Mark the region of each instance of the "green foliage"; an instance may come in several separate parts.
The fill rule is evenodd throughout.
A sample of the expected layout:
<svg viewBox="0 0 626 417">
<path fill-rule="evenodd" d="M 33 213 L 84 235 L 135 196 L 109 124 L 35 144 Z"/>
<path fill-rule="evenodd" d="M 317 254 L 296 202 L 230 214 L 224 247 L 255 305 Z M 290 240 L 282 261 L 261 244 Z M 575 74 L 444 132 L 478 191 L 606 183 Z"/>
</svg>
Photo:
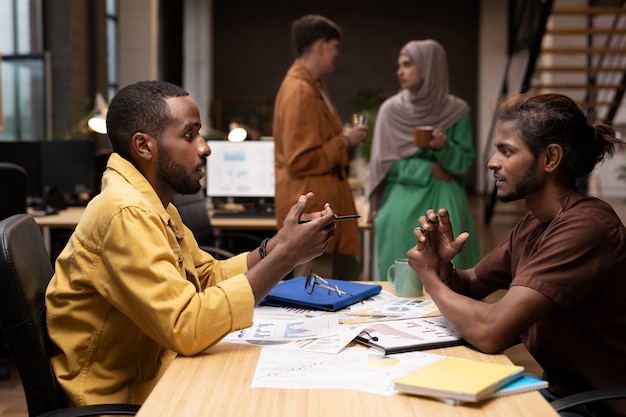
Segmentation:
<svg viewBox="0 0 626 417">
<path fill-rule="evenodd" d="M 618 179 L 626 181 L 626 165 L 623 165 L 618 168 L 619 172 Z"/>
<path fill-rule="evenodd" d="M 378 90 L 369 90 L 365 89 L 357 91 L 356 97 L 354 101 L 354 106 L 357 112 L 373 111 L 377 111 L 381 104 L 387 99 L 387 95 L 382 92 Z"/>
<path fill-rule="evenodd" d="M 356 97 L 353 102 L 356 112 L 364 114 L 368 119 L 368 135 L 366 140 L 363 145 L 359 148 L 359 152 L 366 161 L 369 161 L 373 134 L 378 109 L 383 102 L 387 99 L 387 95 L 381 91 L 364 89 L 357 92 Z"/>
<path fill-rule="evenodd" d="M 621 180 L 626 181 L 626 165 L 621 165 L 618 169 L 619 174 L 618 175 L 618 179 Z M 626 203 L 626 198 L 624 200 Z"/>
</svg>

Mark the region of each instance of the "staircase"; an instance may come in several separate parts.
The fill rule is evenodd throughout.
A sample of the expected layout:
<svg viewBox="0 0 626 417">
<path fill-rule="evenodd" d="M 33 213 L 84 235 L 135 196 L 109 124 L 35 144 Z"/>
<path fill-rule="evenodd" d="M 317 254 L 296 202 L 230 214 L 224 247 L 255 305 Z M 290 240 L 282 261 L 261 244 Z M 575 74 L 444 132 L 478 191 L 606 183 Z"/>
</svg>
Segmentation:
<svg viewBox="0 0 626 417">
<path fill-rule="evenodd" d="M 510 0 L 509 4 L 510 10 L 509 56 L 501 93 L 501 100 L 510 95 L 521 92 L 558 93 L 566 95 L 575 100 L 591 122 L 596 121 L 612 124 L 619 112 L 626 90 L 626 9 L 623 0 L 586 1 L 576 0 Z M 487 190 L 494 190 L 485 208 L 484 221 L 488 224 L 496 212 L 496 193 L 491 175 L 487 175 Z M 494 118 L 490 132 L 490 139 L 486 145 L 484 157 L 488 160 L 493 150 L 497 122 Z M 519 212 L 525 211 L 525 207 L 520 203 Z"/>
<path fill-rule="evenodd" d="M 561 6 L 556 0 L 547 23 L 541 46 L 530 84 L 526 91 L 563 93 L 574 99 L 592 121 L 597 120 L 611 124 L 617 113 L 626 89 L 626 10 L 621 1 L 615 6 Z"/>
</svg>

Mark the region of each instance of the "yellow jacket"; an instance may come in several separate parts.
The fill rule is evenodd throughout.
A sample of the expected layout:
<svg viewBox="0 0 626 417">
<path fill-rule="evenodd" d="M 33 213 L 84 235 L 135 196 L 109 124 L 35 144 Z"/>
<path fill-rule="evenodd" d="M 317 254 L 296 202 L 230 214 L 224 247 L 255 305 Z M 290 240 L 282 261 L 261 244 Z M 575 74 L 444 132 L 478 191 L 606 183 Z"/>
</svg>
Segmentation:
<svg viewBox="0 0 626 417">
<path fill-rule="evenodd" d="M 311 191 L 315 193 L 315 199 L 312 205 L 307 207 L 307 212 L 322 210 L 324 203 L 329 202 L 335 213 L 341 215 L 356 214 L 353 196 L 348 183 L 349 156 L 346 144 L 342 136 L 343 128 L 335 107 L 332 103 L 327 89 L 321 81 L 318 85 L 312 74 L 297 59 L 288 71 L 275 100 L 273 131 L 275 146 L 275 200 L 277 224 L 279 229 L 290 209 L 300 195 Z M 335 237 L 329 241 L 325 252 L 349 255 L 361 255 L 361 248 L 357 222 L 338 222 L 336 226 Z M 321 94 L 322 90 L 329 101 L 324 100 Z"/>
<path fill-rule="evenodd" d="M 47 325 L 54 347 L 52 363 L 58 380 L 73 405 L 114 402 L 142 403 L 176 354 L 191 355 L 201 352 L 217 342 L 228 333 L 251 326 L 254 308 L 254 296 L 244 274 L 247 270 L 246 253 L 224 261 L 216 261 L 207 253 L 200 250 L 190 230 L 184 226 L 176 208 L 171 204 L 165 209 L 149 183 L 135 167 L 115 153 L 110 157 L 102 183 L 102 192 L 90 202 L 69 242 L 56 261 L 55 272 L 46 292 Z"/>
</svg>

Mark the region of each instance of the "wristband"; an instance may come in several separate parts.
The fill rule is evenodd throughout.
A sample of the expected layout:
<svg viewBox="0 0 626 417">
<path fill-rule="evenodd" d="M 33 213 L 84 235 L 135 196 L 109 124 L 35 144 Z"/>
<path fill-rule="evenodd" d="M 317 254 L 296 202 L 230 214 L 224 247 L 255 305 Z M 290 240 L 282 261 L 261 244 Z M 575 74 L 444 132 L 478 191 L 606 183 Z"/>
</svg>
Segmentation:
<svg viewBox="0 0 626 417">
<path fill-rule="evenodd" d="M 450 261 L 450 262 L 452 266 L 452 270 L 448 276 L 443 280 L 442 281 L 446 286 L 450 286 L 456 274 L 456 265 L 453 263 L 455 262 Z"/>
<path fill-rule="evenodd" d="M 259 252 L 261 259 L 265 258 L 267 254 L 267 244 L 270 239 L 269 238 L 265 238 L 262 242 L 259 248 Z"/>
</svg>

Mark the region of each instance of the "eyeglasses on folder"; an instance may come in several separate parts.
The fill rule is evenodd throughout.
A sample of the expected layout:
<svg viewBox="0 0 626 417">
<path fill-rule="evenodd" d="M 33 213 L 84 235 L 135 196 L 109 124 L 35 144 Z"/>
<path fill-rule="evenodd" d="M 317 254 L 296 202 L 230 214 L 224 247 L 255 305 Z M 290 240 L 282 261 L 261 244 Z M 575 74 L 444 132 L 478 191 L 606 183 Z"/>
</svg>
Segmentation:
<svg viewBox="0 0 626 417">
<path fill-rule="evenodd" d="M 311 271 L 308 275 L 305 282 L 305 291 L 309 294 L 313 294 L 316 285 L 317 286 L 328 290 L 329 296 L 332 291 L 336 292 L 341 298 L 344 294 L 354 298 L 359 301 L 357 302 L 363 303 L 363 300 L 357 296 L 349 293 L 340 289 L 337 285 L 331 286 L 331 284 L 325 279 L 316 274 Z"/>
</svg>

